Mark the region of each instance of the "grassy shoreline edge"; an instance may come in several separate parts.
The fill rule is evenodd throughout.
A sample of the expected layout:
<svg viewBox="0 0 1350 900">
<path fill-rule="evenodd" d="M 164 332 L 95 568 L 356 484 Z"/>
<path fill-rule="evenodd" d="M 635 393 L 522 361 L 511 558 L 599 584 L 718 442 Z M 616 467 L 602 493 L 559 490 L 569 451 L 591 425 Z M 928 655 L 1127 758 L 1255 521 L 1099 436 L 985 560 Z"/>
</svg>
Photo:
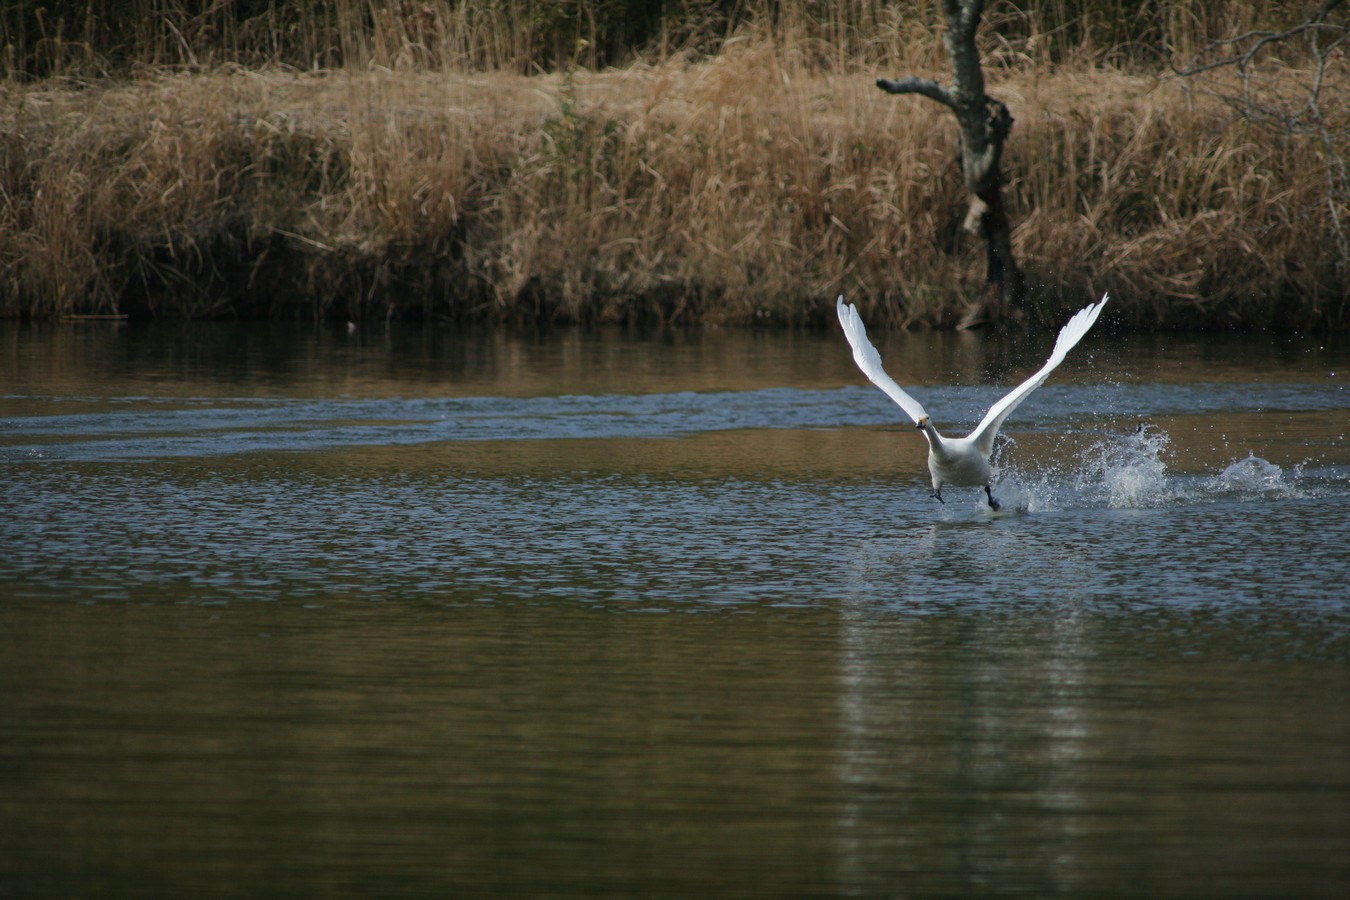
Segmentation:
<svg viewBox="0 0 1350 900">
<path fill-rule="evenodd" d="M 768 43 L 733 40 L 713 59 L 544 75 L 222 68 L 198 73 L 159 71 L 117 81 L 1 83 L 0 316 L 33 318 L 115 313 L 141 317 L 416 318 L 813 324 L 829 320 L 834 294 L 844 291 L 880 326 L 951 327 L 983 285 L 983 246 L 961 227 L 966 208 L 955 166 L 955 128 L 930 105 L 883 96 L 866 73 L 813 71 L 788 65 Z M 1108 289 L 1123 325 L 1139 328 L 1247 328 L 1343 330 L 1350 324 L 1346 267 L 1331 219 L 1345 199 L 1327 191 L 1325 148 L 1307 137 L 1267 132 L 1177 81 L 1105 68 L 1028 66 L 991 72 L 989 92 L 1008 103 L 1016 119 L 1006 161 L 1017 251 L 1034 289 L 1029 318 L 1046 321 Z"/>
</svg>

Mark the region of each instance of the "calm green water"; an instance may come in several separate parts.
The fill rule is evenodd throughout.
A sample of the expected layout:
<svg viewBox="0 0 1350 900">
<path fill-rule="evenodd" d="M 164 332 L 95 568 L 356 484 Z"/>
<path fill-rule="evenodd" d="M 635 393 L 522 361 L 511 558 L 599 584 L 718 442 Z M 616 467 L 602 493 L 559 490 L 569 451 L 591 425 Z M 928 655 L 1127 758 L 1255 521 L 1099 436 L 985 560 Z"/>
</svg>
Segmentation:
<svg viewBox="0 0 1350 900">
<path fill-rule="evenodd" d="M 923 440 L 857 372 L 839 333 L 480 332 L 83 324 L 0 328 L 0 889 L 8 896 L 802 896 L 1051 895 L 1344 897 L 1350 890 L 1350 404 L 1350 346 L 1340 339 L 1146 337 L 1095 333 L 1009 420 L 997 490 L 1007 512 L 992 517 L 975 490 L 928 498 Z M 949 431 L 960 431 L 1049 352 L 1049 334 L 877 336 L 888 365 Z"/>
</svg>

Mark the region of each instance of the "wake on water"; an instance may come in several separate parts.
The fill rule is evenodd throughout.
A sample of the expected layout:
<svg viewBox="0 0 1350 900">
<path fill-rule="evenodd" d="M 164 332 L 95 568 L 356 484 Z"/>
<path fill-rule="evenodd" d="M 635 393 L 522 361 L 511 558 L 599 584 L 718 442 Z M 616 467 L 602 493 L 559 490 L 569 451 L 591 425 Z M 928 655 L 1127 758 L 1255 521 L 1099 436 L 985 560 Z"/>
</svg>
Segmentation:
<svg viewBox="0 0 1350 900">
<path fill-rule="evenodd" d="M 1121 508 L 1148 508 L 1225 499 L 1294 499 L 1309 495 L 1301 465 L 1287 469 L 1252 454 L 1233 462 L 1218 474 L 1194 476 L 1170 473 L 1164 458 L 1170 441 L 1165 430 L 1141 424 L 1135 432 L 1104 435 L 1093 440 L 1086 448 L 1059 456 L 1068 463 L 1033 473 L 1020 468 L 1014 463 L 999 466 L 1001 453 L 1016 441 L 1006 437 L 995 452 L 996 493 L 1006 509 L 1025 512 L 1096 507 Z"/>
</svg>

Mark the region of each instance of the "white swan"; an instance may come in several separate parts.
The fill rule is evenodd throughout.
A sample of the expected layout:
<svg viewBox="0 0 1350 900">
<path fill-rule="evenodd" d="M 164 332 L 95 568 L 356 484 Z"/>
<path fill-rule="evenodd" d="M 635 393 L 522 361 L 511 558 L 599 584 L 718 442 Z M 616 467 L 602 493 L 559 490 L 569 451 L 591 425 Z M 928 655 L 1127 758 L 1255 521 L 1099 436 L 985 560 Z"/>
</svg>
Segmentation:
<svg viewBox="0 0 1350 900">
<path fill-rule="evenodd" d="M 914 421 L 929 442 L 928 466 L 931 474 L 934 497 L 944 503 L 941 492 L 944 485 L 959 487 L 984 486 L 990 508 L 997 511 L 1001 504 L 992 496 L 990 458 L 996 433 L 1004 420 L 1028 395 L 1044 381 L 1095 323 L 1109 296 L 1105 293 L 1101 300 L 1080 310 L 1061 329 L 1052 353 L 1042 368 L 992 406 L 974 430 L 965 438 L 945 438 L 940 435 L 922 406 L 901 388 L 883 369 L 878 351 L 868 340 L 865 328 L 854 305 L 845 305 L 842 293 L 837 300 L 837 312 L 857 364 L 870 381 L 890 396 Z"/>
</svg>

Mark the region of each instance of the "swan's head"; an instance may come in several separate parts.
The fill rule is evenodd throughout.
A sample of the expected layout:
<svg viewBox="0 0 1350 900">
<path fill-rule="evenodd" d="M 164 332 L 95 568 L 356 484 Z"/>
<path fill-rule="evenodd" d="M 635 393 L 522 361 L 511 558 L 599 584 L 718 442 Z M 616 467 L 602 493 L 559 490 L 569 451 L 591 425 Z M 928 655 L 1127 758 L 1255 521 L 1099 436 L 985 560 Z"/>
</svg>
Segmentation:
<svg viewBox="0 0 1350 900">
<path fill-rule="evenodd" d="M 924 416 L 919 419 L 916 424 L 916 428 L 919 430 L 924 430 L 930 425 L 930 417 Z"/>
</svg>

